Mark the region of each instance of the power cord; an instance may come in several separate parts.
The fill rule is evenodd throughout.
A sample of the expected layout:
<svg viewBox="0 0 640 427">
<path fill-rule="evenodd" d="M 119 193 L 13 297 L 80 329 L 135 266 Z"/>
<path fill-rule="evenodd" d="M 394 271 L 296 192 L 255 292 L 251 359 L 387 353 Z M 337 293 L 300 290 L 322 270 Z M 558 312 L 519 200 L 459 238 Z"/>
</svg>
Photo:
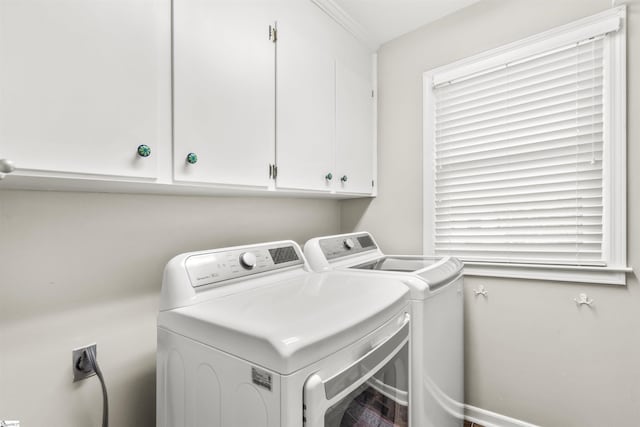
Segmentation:
<svg viewBox="0 0 640 427">
<path fill-rule="evenodd" d="M 96 356 L 93 350 L 84 351 L 84 355 L 89 365 L 95 372 L 97 376 L 100 381 L 103 395 L 103 406 L 102 423 L 102 427 L 108 427 L 109 421 L 108 395 L 103 375 L 96 358 Z"/>
</svg>

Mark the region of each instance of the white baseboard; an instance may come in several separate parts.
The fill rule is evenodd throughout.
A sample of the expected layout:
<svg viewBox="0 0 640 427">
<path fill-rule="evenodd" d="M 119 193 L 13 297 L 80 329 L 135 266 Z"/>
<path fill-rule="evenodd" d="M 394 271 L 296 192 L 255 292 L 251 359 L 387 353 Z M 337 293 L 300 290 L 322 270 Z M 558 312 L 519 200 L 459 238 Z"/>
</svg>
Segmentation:
<svg viewBox="0 0 640 427">
<path fill-rule="evenodd" d="M 465 419 L 470 422 L 477 423 L 484 427 L 539 427 L 539 426 L 489 411 L 469 405 L 465 405 Z"/>
</svg>

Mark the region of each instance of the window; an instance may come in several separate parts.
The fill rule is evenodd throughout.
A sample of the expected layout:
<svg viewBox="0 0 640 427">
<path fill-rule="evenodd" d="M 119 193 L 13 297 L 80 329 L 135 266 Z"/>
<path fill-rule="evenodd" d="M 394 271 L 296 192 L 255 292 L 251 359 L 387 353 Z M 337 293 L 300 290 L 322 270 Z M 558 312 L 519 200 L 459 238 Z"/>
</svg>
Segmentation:
<svg viewBox="0 0 640 427">
<path fill-rule="evenodd" d="M 424 75 L 425 197 L 425 252 L 457 256 L 465 261 L 467 274 L 624 284 L 626 268 L 626 170 L 625 7 L 620 7 L 478 56 L 430 71 Z"/>
</svg>

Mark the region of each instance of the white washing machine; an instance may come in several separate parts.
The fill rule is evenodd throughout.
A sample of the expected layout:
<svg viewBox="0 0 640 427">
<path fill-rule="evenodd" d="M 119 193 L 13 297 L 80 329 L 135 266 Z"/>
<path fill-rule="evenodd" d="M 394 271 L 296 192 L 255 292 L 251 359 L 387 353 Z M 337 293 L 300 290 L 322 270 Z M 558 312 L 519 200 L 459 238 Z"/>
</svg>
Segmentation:
<svg viewBox="0 0 640 427">
<path fill-rule="evenodd" d="M 370 233 L 361 232 L 310 239 L 304 246 L 305 255 L 312 269 L 317 272 L 338 271 L 360 272 L 370 277 L 387 278 L 392 281 L 401 280 L 411 288 L 412 311 L 411 360 L 412 377 L 410 421 L 413 427 L 446 427 L 461 426 L 464 418 L 463 292 L 462 263 L 455 258 L 443 257 L 384 255 Z"/>
<path fill-rule="evenodd" d="M 183 254 L 172 259 L 165 268 L 157 326 L 158 340 L 157 365 L 157 425 L 163 427 L 302 427 L 335 427 L 371 425 L 407 426 L 409 414 L 409 357 L 410 313 L 409 290 L 402 282 L 345 273 L 318 274 L 311 272 L 298 245 L 290 240 Z"/>
</svg>

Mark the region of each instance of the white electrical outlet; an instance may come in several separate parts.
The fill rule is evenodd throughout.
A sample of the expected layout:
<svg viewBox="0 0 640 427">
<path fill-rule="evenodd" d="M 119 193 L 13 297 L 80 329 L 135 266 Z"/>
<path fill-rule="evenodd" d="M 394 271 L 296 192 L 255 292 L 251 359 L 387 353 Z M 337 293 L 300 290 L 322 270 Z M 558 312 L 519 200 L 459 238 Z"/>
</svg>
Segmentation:
<svg viewBox="0 0 640 427">
<path fill-rule="evenodd" d="M 92 352 L 95 358 L 97 355 L 97 344 L 92 344 L 90 345 L 72 350 L 72 366 L 74 377 L 73 381 L 76 382 L 95 375 L 97 375 L 87 356 L 87 352 Z"/>
</svg>

